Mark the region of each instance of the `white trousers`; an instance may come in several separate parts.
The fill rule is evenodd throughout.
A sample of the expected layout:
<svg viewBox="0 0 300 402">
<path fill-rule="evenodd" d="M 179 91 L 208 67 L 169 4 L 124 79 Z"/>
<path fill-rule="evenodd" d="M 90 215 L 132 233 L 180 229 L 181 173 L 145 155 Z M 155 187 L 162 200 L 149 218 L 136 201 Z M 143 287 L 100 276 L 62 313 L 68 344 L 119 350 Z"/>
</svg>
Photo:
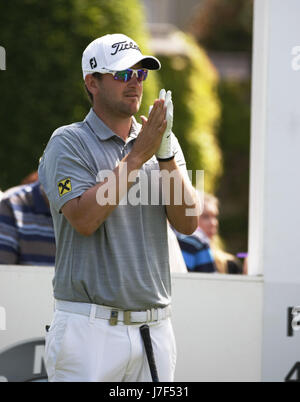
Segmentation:
<svg viewBox="0 0 300 402">
<path fill-rule="evenodd" d="M 49 330 L 46 335 L 45 359 L 49 382 L 152 382 L 149 366 L 139 330 L 140 325 L 125 325 L 121 323 L 112 327 L 107 320 L 56 310 Z M 176 360 L 176 347 L 174 335 L 170 318 L 149 324 L 152 343 L 159 380 L 163 382 L 173 382 Z"/>
</svg>

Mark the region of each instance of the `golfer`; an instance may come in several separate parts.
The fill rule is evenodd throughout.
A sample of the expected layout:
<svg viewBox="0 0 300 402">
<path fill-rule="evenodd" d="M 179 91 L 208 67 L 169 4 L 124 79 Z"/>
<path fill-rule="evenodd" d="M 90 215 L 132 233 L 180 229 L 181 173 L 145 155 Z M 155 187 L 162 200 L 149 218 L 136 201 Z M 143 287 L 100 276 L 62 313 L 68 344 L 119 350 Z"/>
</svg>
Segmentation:
<svg viewBox="0 0 300 402">
<path fill-rule="evenodd" d="M 139 329 L 145 323 L 149 325 L 156 366 L 160 381 L 173 381 L 176 359 L 176 347 L 171 322 L 171 284 L 168 252 L 167 219 L 178 232 L 190 234 L 197 228 L 198 217 L 196 213 L 187 213 L 187 210 L 196 210 L 196 196 L 187 175 L 184 157 L 176 137 L 172 132 L 173 108 L 171 93 L 163 90 L 154 102 L 148 117 L 141 116 L 142 124 L 137 123 L 133 116 L 140 110 L 144 82 L 150 70 L 160 70 L 160 63 L 155 57 L 143 55 L 135 41 L 122 34 L 104 35 L 91 42 L 83 52 L 82 62 L 83 78 L 92 106 L 84 121 L 60 127 L 52 134 L 40 162 L 39 177 L 49 200 L 54 224 L 57 251 L 53 283 L 55 303 L 54 317 L 46 336 L 46 367 L 50 381 L 131 381 L 151 381 L 150 371 Z M 163 172 L 173 176 L 172 180 L 152 179 Z M 181 203 L 174 198 L 182 191 Z"/>
</svg>

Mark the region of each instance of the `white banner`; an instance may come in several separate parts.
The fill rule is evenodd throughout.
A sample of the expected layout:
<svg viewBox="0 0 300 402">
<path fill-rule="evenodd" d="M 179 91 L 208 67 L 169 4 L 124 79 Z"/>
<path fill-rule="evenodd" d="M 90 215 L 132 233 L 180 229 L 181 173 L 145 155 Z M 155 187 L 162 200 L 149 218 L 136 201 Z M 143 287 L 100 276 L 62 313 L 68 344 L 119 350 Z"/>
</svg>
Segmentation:
<svg viewBox="0 0 300 402">
<path fill-rule="evenodd" d="M 300 200 L 300 191 L 298 183 L 300 168 L 300 52 L 300 26 L 299 22 L 300 8 L 300 0 L 256 0 L 254 10 L 253 64 L 252 87 L 251 154 L 249 235 L 249 271 L 251 275 L 263 274 L 265 283 L 264 306 L 263 351 L 262 363 L 263 369 L 262 381 L 277 381 L 300 380 L 298 369 L 300 362 L 300 334 L 291 334 L 291 308 L 300 304 L 300 268 L 299 238 L 300 216 L 299 210 Z"/>
<path fill-rule="evenodd" d="M 236 275 L 204 274 L 172 274 L 173 298 L 173 323 L 177 344 L 178 356 L 175 380 L 179 382 L 204 381 L 259 381 L 261 377 L 261 350 L 263 279 Z M 0 304 L 6 310 L 6 329 L 0 331 L 0 381 L 38 381 L 47 380 L 44 362 L 44 343 L 45 327 L 50 324 L 53 312 L 52 285 L 53 268 L 44 267 L 0 266 Z"/>
</svg>

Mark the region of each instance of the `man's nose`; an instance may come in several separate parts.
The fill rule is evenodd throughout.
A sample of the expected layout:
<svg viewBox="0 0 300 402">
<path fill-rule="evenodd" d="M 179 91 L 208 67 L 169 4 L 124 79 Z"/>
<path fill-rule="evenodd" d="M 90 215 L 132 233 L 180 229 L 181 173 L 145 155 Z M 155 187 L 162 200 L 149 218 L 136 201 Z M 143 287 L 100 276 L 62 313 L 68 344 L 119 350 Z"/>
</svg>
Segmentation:
<svg viewBox="0 0 300 402">
<path fill-rule="evenodd" d="M 129 81 L 129 85 L 135 85 L 133 86 L 140 85 L 141 83 L 141 81 L 139 81 L 137 75 L 134 73 Z"/>
</svg>

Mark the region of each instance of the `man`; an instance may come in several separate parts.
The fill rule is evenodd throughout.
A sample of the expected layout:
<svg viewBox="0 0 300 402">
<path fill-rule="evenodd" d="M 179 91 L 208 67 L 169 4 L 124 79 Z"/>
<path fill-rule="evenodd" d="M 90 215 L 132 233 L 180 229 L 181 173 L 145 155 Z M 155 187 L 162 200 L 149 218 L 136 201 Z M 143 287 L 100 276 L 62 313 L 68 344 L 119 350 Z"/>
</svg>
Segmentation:
<svg viewBox="0 0 300 402">
<path fill-rule="evenodd" d="M 176 232 L 177 238 L 188 272 L 212 273 L 216 272 L 216 266 L 214 261 L 214 257 L 208 239 L 200 228 L 198 227 L 195 232 L 191 235 L 185 235 L 181 233 Z"/>
<path fill-rule="evenodd" d="M 53 224 L 48 202 L 39 180 L 34 182 L 14 187 L 4 192 L 0 204 L 0 264 L 36 265 L 43 266 L 53 266 L 55 261 L 55 242 Z"/>
<path fill-rule="evenodd" d="M 176 234 L 179 245 L 188 271 L 193 272 L 212 273 L 217 271 L 216 266 L 213 254 L 210 245 L 210 241 L 206 232 L 201 229 L 200 224 L 203 220 L 203 216 L 205 212 L 205 201 L 203 204 L 204 210 L 199 217 L 198 226 L 195 231 L 192 235 L 186 235 L 179 232 L 173 229 L 174 233 Z M 200 206 L 202 203 L 202 194 L 198 189 L 196 192 L 198 200 Z"/>
<path fill-rule="evenodd" d="M 139 330 L 140 326 L 146 323 L 150 326 L 151 337 L 160 381 L 172 381 L 175 367 L 176 349 L 170 319 L 170 278 L 167 237 L 167 218 L 178 231 L 192 234 L 197 224 L 197 216 L 186 216 L 186 210 L 195 207 L 196 198 L 192 188 L 185 175 L 185 162 L 176 137 L 171 133 L 172 119 L 172 102 L 170 94 L 161 93 L 161 99 L 156 100 L 148 118 L 142 117 L 142 128 L 132 116 L 139 110 L 142 97 L 143 83 L 149 71 L 160 69 L 160 62 L 152 56 L 143 56 L 137 44 L 127 36 L 120 34 L 112 34 L 96 39 L 83 51 L 82 66 L 85 85 L 92 102 L 92 108 L 84 121 L 59 128 L 52 135 L 40 163 L 39 175 L 49 199 L 54 223 L 57 247 L 54 283 L 54 296 L 56 300 L 56 310 L 46 340 L 46 364 L 50 381 L 150 381 L 151 377 Z M 151 197 L 153 184 L 150 180 L 151 173 L 160 170 L 174 174 L 186 196 L 180 205 L 174 205 L 175 180 L 170 184 L 169 193 L 171 201 L 166 205 L 159 203 L 136 202 L 137 194 L 144 200 Z M 158 195 L 168 196 L 168 192 L 162 179 Z M 169 106 L 167 123 L 165 102 Z M 149 178 L 145 186 L 145 177 Z"/>
<path fill-rule="evenodd" d="M 219 224 L 219 202 L 218 198 L 211 194 L 205 193 L 204 196 L 204 204 L 203 213 L 199 216 L 198 230 L 207 238 L 210 245 L 215 262 L 218 273 L 241 274 L 242 272 L 242 267 L 238 259 L 233 255 L 223 250 L 222 242 L 218 234 Z"/>
</svg>

